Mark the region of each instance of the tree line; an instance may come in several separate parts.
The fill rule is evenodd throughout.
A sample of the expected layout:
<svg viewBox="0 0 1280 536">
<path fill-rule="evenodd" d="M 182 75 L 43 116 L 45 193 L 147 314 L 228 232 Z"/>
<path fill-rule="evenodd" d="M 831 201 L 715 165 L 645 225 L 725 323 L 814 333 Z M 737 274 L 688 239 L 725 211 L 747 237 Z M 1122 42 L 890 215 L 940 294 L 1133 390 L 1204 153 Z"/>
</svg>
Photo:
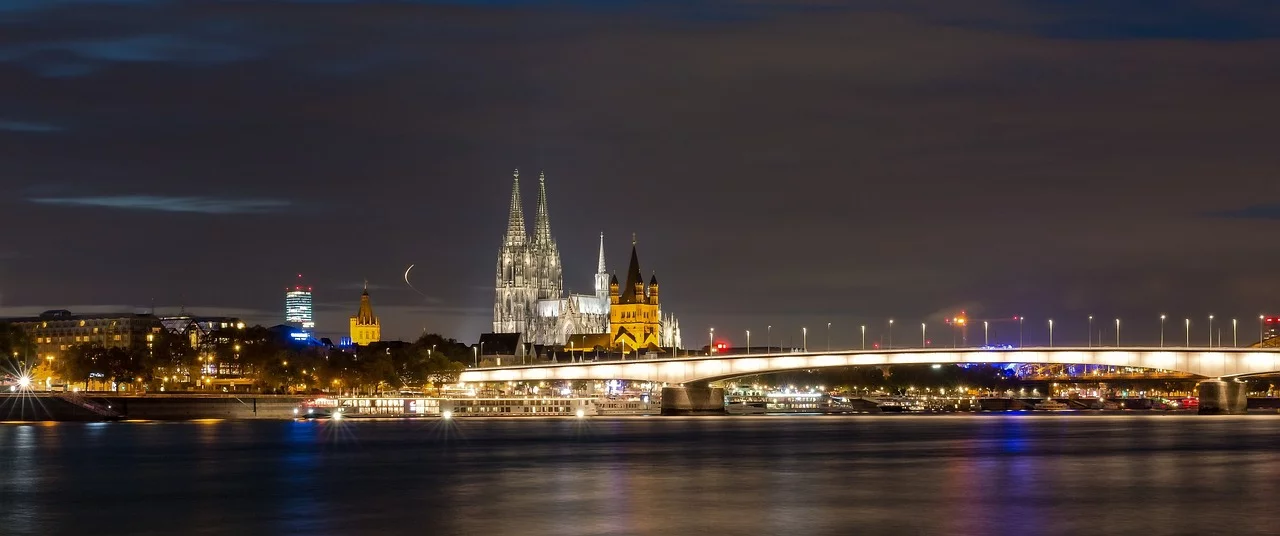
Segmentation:
<svg viewBox="0 0 1280 536">
<path fill-rule="evenodd" d="M 323 392 L 353 394 L 373 394 L 405 390 L 438 389 L 457 380 L 472 354 L 466 345 L 437 334 L 424 334 L 413 342 L 390 341 L 355 347 L 335 347 L 300 343 L 289 340 L 286 335 L 260 326 L 216 330 L 200 337 L 195 345 L 189 336 L 161 329 L 126 347 L 109 347 L 92 343 L 76 344 L 50 358 L 36 354 L 36 347 L 22 329 L 9 324 L 0 324 L 0 354 L 9 375 L 49 376 L 81 388 L 123 388 L 152 391 L 173 391 L 204 389 L 223 384 L 230 378 L 243 379 L 256 391 L 267 393 Z"/>
</svg>

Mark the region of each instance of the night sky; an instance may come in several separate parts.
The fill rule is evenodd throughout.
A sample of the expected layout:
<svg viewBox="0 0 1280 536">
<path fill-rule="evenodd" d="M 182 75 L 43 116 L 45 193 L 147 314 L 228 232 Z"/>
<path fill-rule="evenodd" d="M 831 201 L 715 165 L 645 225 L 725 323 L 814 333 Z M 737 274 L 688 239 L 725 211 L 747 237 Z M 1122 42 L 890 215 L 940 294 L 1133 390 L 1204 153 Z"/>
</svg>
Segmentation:
<svg viewBox="0 0 1280 536">
<path fill-rule="evenodd" d="M 967 308 L 973 318 L 1025 315 L 1028 344 L 1044 341 L 1044 319 L 1054 317 L 1057 342 L 1084 342 L 1086 315 L 1124 320 L 1125 341 L 1155 342 L 1161 312 L 1171 315 L 1170 339 L 1182 340 L 1182 317 L 1193 317 L 1193 337 L 1207 341 L 1207 316 L 1241 319 L 1241 342 L 1257 340 L 1257 314 L 1280 312 L 1280 103 L 1280 3 L 1272 1 L 924 1 L 810 2 L 402 1 L 0 0 L 0 293 L 0 315 L 29 315 L 57 307 L 82 312 L 146 309 L 237 315 L 268 325 L 282 322 L 284 290 L 300 272 L 315 289 L 320 335 L 343 336 L 366 277 L 387 338 L 412 338 L 426 328 L 472 343 L 491 321 L 495 260 L 506 222 L 512 168 L 522 169 L 526 217 L 531 223 L 538 171 L 546 170 L 552 227 L 562 252 L 567 289 L 590 293 L 598 233 L 605 232 L 610 269 L 624 274 L 632 232 L 638 236 L 641 268 L 661 281 L 664 311 L 679 315 L 688 346 L 704 345 L 708 326 L 739 344 L 747 328 L 759 345 L 768 324 L 776 341 L 810 327 L 810 348 L 821 345 L 829 321 L 834 346 L 855 344 L 860 323 L 874 340 L 893 316 L 900 342 L 918 341 L 920 321 L 939 328 L 942 316 Z M 401 277 L 408 265 L 426 299 L 407 288 Z"/>
</svg>

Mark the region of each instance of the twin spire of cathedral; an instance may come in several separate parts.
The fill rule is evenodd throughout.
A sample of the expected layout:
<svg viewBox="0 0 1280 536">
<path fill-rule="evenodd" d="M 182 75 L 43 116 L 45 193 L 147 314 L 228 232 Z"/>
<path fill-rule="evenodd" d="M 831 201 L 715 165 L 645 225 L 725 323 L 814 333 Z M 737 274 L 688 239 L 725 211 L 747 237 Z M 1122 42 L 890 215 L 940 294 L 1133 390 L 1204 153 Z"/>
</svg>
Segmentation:
<svg viewBox="0 0 1280 536">
<path fill-rule="evenodd" d="M 504 241 L 505 245 L 523 245 L 529 243 L 526 229 L 520 192 L 519 171 L 517 168 L 513 174 L 513 184 L 509 212 L 509 219 L 506 237 Z M 536 209 L 533 236 L 531 246 L 536 247 L 554 247 L 554 239 L 551 232 L 545 182 L 545 171 L 539 175 L 539 190 Z"/>
</svg>

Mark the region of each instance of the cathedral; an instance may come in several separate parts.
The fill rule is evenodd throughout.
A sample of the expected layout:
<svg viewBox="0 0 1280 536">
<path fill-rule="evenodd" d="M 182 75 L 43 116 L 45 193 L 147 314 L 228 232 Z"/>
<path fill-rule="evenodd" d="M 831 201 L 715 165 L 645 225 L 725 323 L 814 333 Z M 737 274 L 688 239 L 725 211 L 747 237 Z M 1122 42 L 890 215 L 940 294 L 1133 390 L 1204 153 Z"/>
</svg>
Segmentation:
<svg viewBox="0 0 1280 536">
<path fill-rule="evenodd" d="M 538 195 L 532 238 L 527 234 L 520 193 L 518 169 L 514 174 L 507 230 L 497 259 L 493 329 L 495 333 L 521 333 L 523 342 L 536 345 L 565 346 L 574 341 L 590 341 L 606 348 L 618 347 L 633 351 L 680 346 L 678 321 L 671 317 L 663 317 L 659 306 L 656 278 L 647 289 L 640 277 L 634 242 L 627 289 L 620 289 L 617 280 L 606 271 L 603 233 L 600 238 L 597 272 L 594 277 L 594 294 L 565 294 L 560 253 L 551 232 L 544 174 L 540 175 Z M 647 307 L 645 311 L 632 310 L 641 305 Z M 581 342 L 577 347 L 587 349 Z"/>
</svg>

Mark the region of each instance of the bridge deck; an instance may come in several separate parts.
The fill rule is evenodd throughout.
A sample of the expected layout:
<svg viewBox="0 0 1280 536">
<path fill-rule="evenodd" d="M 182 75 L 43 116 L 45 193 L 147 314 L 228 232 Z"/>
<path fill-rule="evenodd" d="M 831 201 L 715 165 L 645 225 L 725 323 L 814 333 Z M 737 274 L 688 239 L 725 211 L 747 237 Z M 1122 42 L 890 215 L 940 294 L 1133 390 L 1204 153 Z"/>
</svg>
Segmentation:
<svg viewBox="0 0 1280 536">
<path fill-rule="evenodd" d="M 763 373 L 833 367 L 916 364 L 1015 363 L 1070 364 L 1145 368 L 1171 371 L 1203 378 L 1233 377 L 1280 372 L 1280 350 L 1252 348 L 1162 348 L 1140 347 L 1100 348 L 1057 348 L 995 349 L 920 349 L 786 353 L 778 354 L 745 354 L 667 358 L 644 360 L 550 364 L 469 369 L 459 378 L 464 382 L 622 379 L 677 384 L 709 381 Z"/>
</svg>

